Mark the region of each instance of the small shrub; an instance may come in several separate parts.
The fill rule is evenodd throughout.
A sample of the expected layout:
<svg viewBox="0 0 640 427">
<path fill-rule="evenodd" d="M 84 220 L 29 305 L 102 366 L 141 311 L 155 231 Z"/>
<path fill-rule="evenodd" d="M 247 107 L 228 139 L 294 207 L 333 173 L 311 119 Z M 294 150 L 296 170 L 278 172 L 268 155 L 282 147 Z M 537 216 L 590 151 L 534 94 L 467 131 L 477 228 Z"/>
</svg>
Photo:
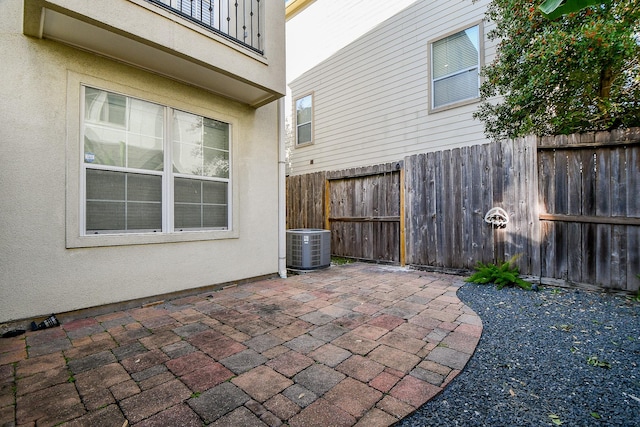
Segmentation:
<svg viewBox="0 0 640 427">
<path fill-rule="evenodd" d="M 475 268 L 476 272 L 470 277 L 465 280 L 468 282 L 483 284 L 494 283 L 498 289 L 502 289 L 505 286 L 518 286 L 526 290 L 531 290 L 531 283 L 525 281 L 519 277 L 519 271 L 518 267 L 512 264 L 518 258 L 515 256 L 510 259 L 497 265 L 489 263 L 486 264 L 478 262 Z"/>
<path fill-rule="evenodd" d="M 353 263 L 354 261 L 353 259 L 341 257 L 333 256 L 331 258 L 331 263 L 334 265 L 341 265 Z"/>
</svg>

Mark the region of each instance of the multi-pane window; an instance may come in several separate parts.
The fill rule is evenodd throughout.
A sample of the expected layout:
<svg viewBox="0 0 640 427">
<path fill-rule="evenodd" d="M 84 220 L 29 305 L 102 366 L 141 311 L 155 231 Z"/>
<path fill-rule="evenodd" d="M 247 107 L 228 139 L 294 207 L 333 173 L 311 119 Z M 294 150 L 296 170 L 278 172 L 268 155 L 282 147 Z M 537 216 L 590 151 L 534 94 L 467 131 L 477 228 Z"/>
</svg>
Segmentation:
<svg viewBox="0 0 640 427">
<path fill-rule="evenodd" d="M 172 144 L 174 199 L 174 225 L 176 229 L 223 228 L 227 226 L 228 220 L 227 202 L 228 198 L 229 160 L 229 124 L 175 110 L 173 110 L 173 137 Z"/>
<path fill-rule="evenodd" d="M 296 100 L 295 104 L 296 110 L 296 145 L 312 143 L 313 128 L 312 124 L 313 116 L 312 106 L 313 107 L 312 95 L 308 95 Z"/>
<path fill-rule="evenodd" d="M 82 171 L 84 188 L 83 211 L 83 234 L 159 232 L 229 228 L 230 142 L 230 124 L 141 100 L 89 87 L 84 87 L 84 113 L 82 129 L 84 137 Z"/>
<path fill-rule="evenodd" d="M 434 42 L 431 45 L 431 108 L 436 108 L 479 97 L 480 43 L 480 29 L 477 25 Z"/>
</svg>

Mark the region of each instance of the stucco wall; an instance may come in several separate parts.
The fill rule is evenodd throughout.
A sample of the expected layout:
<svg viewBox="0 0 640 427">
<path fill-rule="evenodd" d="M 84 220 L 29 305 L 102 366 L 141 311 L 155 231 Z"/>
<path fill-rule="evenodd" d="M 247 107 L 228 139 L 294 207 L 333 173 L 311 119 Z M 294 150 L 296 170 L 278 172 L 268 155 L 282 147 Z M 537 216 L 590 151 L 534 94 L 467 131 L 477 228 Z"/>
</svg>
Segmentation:
<svg viewBox="0 0 640 427">
<path fill-rule="evenodd" d="M 51 41 L 34 39 L 22 34 L 22 1 L 0 2 L 0 119 L 0 322 L 73 310 L 275 273 L 277 269 L 277 108 L 274 102 L 257 110 L 155 75 Z M 182 242 L 180 238 L 158 239 L 158 243 L 126 245 L 69 248 L 69 237 L 80 234 L 73 218 L 79 208 L 72 203 L 78 196 L 79 147 L 79 83 L 84 82 L 217 119 L 230 121 L 233 125 L 233 151 L 234 231 L 217 239 Z"/>
</svg>

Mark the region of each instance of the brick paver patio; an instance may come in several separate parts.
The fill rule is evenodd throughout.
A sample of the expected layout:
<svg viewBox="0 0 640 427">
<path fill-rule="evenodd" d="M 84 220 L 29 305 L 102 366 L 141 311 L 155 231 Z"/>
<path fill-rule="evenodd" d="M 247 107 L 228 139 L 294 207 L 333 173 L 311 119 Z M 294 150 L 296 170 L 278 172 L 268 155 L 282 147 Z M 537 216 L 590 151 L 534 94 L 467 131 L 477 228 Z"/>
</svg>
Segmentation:
<svg viewBox="0 0 640 427">
<path fill-rule="evenodd" d="M 64 314 L 59 316 L 62 326 L 0 340 L 0 426 L 122 426 L 126 423 L 137 427 L 179 425 L 248 426 L 387 426 L 410 414 L 441 391 L 464 367 L 478 343 L 482 328 L 480 318 L 456 298 L 456 290 L 464 283 L 457 277 L 370 264 L 356 263 L 293 276 L 286 279 L 274 278 L 165 302 L 158 305 L 67 321 Z"/>
</svg>

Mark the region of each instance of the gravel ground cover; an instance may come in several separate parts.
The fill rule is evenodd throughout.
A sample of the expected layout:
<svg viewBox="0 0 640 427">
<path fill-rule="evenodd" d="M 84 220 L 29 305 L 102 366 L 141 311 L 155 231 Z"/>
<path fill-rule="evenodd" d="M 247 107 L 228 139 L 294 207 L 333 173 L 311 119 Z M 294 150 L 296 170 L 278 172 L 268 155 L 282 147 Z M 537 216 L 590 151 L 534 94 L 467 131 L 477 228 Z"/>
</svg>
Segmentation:
<svg viewBox="0 0 640 427">
<path fill-rule="evenodd" d="M 640 303 L 628 297 L 577 290 L 542 288 L 537 292 L 511 288 L 498 289 L 494 286 L 468 283 L 458 291 L 458 297 L 483 319 L 483 334 L 476 351 L 463 372 L 438 396 L 396 425 L 402 427 L 431 426 L 640 426 Z"/>
</svg>

